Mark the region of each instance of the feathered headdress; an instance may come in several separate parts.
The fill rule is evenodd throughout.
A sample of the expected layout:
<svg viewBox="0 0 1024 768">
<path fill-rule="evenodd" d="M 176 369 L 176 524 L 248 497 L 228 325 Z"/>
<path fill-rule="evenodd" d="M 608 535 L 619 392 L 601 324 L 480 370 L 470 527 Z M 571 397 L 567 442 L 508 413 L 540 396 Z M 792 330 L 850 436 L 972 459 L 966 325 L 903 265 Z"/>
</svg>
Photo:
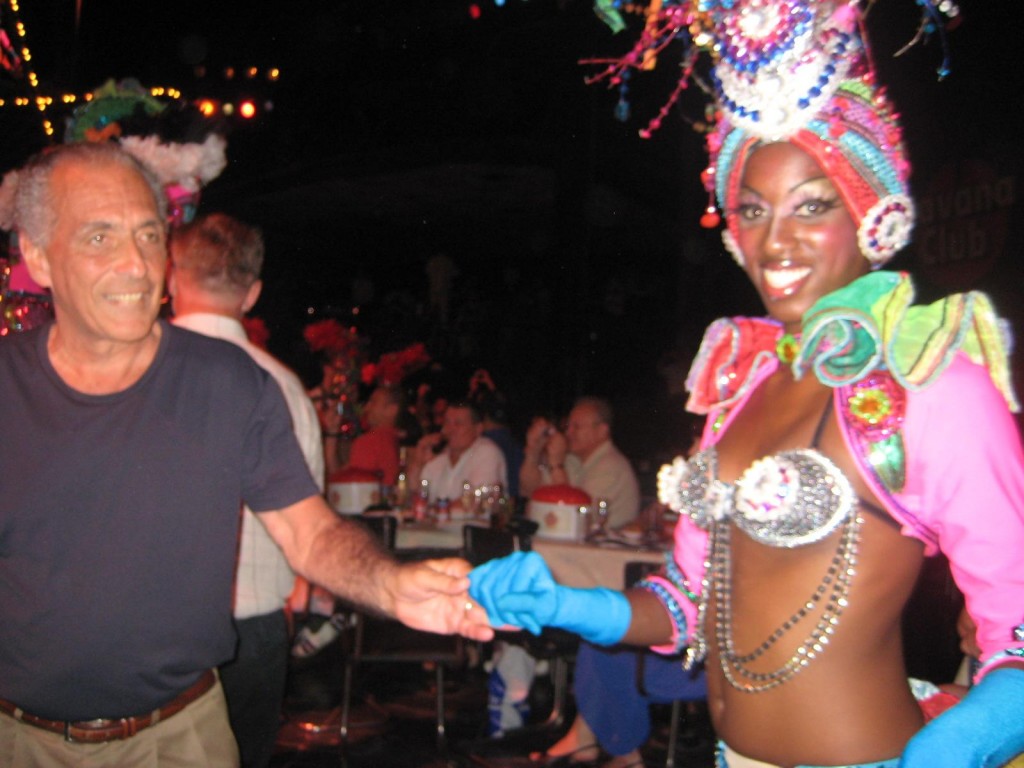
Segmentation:
<svg viewBox="0 0 1024 768">
<path fill-rule="evenodd" d="M 109 81 L 93 91 L 93 98 L 76 109 L 67 122 L 64 140 L 68 142 L 114 140 L 154 173 L 164 187 L 168 202 L 168 213 L 172 224 L 190 221 L 195 216 L 201 189 L 218 176 L 226 166 L 226 142 L 216 123 L 203 116 L 193 105 L 183 102 L 165 103 L 153 97 L 135 80 Z"/>
<path fill-rule="evenodd" d="M 713 61 L 709 86 L 701 83 L 715 98 L 713 126 L 706 136 L 710 163 L 702 177 L 710 199 L 701 224 L 715 227 L 720 221 L 716 204 L 727 212 L 733 211 L 743 167 L 751 152 L 764 142 L 791 141 L 813 157 L 833 182 L 857 225 L 860 250 L 877 267 L 908 243 L 915 216 L 908 185 L 910 172 L 896 115 L 876 80 L 863 28 L 864 11 L 860 0 L 650 0 L 641 37 L 626 56 L 608 63 L 593 80 L 622 85 L 632 69 L 650 68 L 671 41 L 684 41 L 680 78 L 667 103 L 641 133 L 648 137 L 691 81 L 698 81 L 694 70 L 702 53 Z M 950 1 L 917 0 L 923 11 L 921 34 L 939 28 L 940 11 L 955 17 L 959 9 Z M 598 0 L 598 13 L 615 29 L 624 27 L 619 0 Z M 741 260 L 735 242 L 736 218 L 727 214 L 726 248 Z M 938 73 L 945 75 L 949 65 L 945 59 Z"/>
</svg>

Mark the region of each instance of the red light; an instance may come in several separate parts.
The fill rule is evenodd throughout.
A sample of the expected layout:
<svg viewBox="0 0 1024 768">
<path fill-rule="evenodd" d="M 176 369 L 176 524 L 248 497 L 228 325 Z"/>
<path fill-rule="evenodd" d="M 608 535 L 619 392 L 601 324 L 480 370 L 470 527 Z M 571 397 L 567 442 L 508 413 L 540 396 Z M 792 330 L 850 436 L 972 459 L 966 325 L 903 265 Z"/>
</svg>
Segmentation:
<svg viewBox="0 0 1024 768">
<path fill-rule="evenodd" d="M 202 114 L 207 117 L 213 116 L 217 111 L 217 105 L 213 100 L 207 99 L 202 99 L 197 103 L 197 107 Z"/>
<path fill-rule="evenodd" d="M 246 119 L 250 119 L 254 117 L 256 113 L 256 108 L 253 102 L 248 100 L 243 102 L 239 106 L 239 114 Z"/>
<path fill-rule="evenodd" d="M 481 16 L 481 10 L 479 5 L 475 3 L 469 4 L 469 13 L 470 17 L 474 20 L 478 20 Z"/>
</svg>

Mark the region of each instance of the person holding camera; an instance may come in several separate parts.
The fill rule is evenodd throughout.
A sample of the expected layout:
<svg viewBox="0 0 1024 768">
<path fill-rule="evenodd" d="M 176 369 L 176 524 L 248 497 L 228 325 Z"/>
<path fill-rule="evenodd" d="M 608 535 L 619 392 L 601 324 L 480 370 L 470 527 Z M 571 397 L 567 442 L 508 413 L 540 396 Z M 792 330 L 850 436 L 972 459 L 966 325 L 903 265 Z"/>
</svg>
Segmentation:
<svg viewBox="0 0 1024 768">
<path fill-rule="evenodd" d="M 584 397 L 577 400 L 569 414 L 565 432 L 560 432 L 548 419 L 536 418 L 527 432 L 524 460 L 520 472 L 520 493 L 527 497 L 538 487 L 551 484 L 568 484 L 582 489 L 594 499 L 606 499 L 609 511 L 608 527 L 616 528 L 629 523 L 637 516 L 640 505 L 639 483 L 628 459 L 613 443 L 611 434 L 613 413 L 608 401 L 595 397 Z"/>
</svg>

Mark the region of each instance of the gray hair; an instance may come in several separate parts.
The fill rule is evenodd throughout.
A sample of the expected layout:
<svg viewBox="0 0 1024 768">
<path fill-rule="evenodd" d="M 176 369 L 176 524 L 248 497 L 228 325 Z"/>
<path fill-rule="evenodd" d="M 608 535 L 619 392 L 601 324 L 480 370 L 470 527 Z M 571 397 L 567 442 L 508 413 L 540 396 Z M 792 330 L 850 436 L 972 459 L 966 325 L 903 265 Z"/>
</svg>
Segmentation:
<svg viewBox="0 0 1024 768">
<path fill-rule="evenodd" d="M 581 406 L 588 407 L 593 410 L 596 419 L 599 424 L 606 424 L 611 429 L 613 421 L 613 411 L 609 402 L 603 398 L 591 396 L 585 396 L 576 400 L 573 407 L 574 409 Z"/>
<path fill-rule="evenodd" d="M 174 269 L 188 272 L 199 285 L 216 292 L 234 292 L 246 290 L 260 278 L 266 248 L 260 230 L 222 213 L 211 213 L 181 227 L 171 235 L 170 250 Z"/>
<path fill-rule="evenodd" d="M 135 171 L 141 175 L 151 190 L 162 222 L 166 221 L 166 200 L 162 185 L 153 173 L 118 145 L 111 142 L 80 142 L 47 149 L 30 158 L 20 170 L 4 179 L 5 184 L 14 183 L 11 227 L 39 247 L 47 246 L 57 222 L 50 186 L 53 172 L 65 163 L 78 162 L 94 166 L 116 164 Z"/>
</svg>

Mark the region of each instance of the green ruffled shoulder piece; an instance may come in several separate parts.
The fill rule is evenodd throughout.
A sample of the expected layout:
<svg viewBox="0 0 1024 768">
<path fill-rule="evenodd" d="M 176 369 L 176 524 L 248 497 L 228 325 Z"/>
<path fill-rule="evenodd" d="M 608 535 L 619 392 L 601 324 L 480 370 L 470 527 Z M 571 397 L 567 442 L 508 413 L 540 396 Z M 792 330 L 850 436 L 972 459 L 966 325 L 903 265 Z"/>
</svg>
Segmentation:
<svg viewBox="0 0 1024 768">
<path fill-rule="evenodd" d="M 826 386 L 835 387 L 856 383 L 878 368 L 886 370 L 906 390 L 922 390 L 939 377 L 959 350 L 977 364 L 984 365 L 1013 412 L 1020 409 L 1011 382 L 1009 360 L 1011 337 L 1007 323 L 997 316 L 989 298 L 977 291 L 952 295 L 929 305 L 912 306 L 915 291 L 907 273 L 875 271 L 820 299 L 804 316 L 800 349 L 793 363 L 794 376 L 800 377 L 809 368 Z"/>
<path fill-rule="evenodd" d="M 624 21 L 613 0 L 595 0 L 594 5 L 594 10 L 597 16 L 610 28 L 613 33 L 621 32 L 626 26 Z"/>
</svg>

